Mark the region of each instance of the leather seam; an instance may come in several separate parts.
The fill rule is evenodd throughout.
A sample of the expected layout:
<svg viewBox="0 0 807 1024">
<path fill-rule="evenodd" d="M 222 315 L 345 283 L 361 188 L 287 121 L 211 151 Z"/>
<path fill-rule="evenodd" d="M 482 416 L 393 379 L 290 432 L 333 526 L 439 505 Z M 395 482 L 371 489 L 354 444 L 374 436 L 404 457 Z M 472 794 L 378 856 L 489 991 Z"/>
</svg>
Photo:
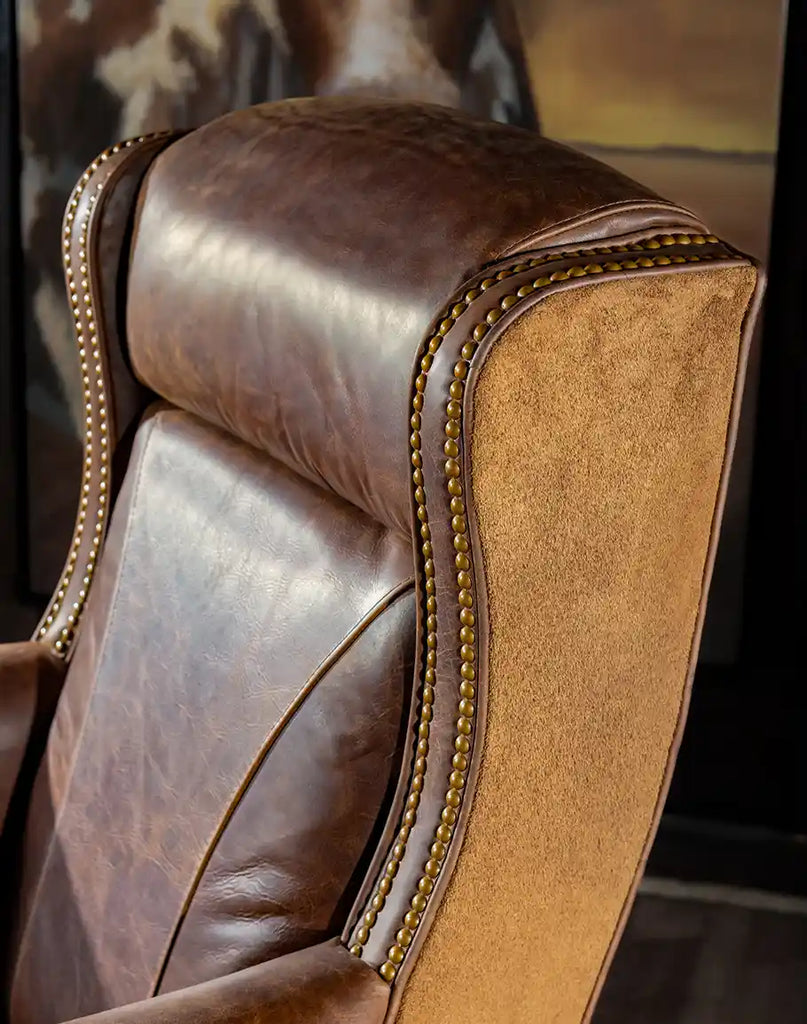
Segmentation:
<svg viewBox="0 0 807 1024">
<path fill-rule="evenodd" d="M 278 739 L 304 705 L 307 699 L 379 617 L 414 588 L 414 578 L 410 577 L 389 590 L 373 606 L 345 635 L 322 660 L 290 702 L 279 720 L 273 726 L 238 785 L 205 847 L 166 945 L 149 992 L 152 997 L 157 995 L 169 965 L 172 952 L 196 893 L 218 845 L 252 782 L 260 771 Z"/>
<path fill-rule="evenodd" d="M 522 252 L 549 243 L 552 239 L 563 235 L 571 229 L 595 224 L 606 219 L 615 212 L 628 212 L 651 209 L 661 214 L 670 214 L 670 223 L 674 223 L 674 215 L 689 217 L 694 223 L 701 224 L 689 211 L 675 204 L 662 201 L 648 199 L 627 202 L 617 200 L 599 207 L 594 211 L 554 223 L 550 227 L 526 233 L 516 241 L 509 244 L 498 256 L 498 260 L 511 258 Z M 686 230 L 693 232 L 691 224 Z M 660 227 L 656 233 L 663 233 Z M 680 229 L 672 228 L 673 233 Z"/>
</svg>

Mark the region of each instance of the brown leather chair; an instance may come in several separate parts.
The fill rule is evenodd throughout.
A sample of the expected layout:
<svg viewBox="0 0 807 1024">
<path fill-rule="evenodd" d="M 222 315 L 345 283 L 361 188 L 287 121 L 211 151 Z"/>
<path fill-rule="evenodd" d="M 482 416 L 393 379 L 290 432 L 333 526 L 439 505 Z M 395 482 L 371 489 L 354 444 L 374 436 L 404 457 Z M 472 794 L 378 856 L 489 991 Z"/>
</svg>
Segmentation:
<svg viewBox="0 0 807 1024">
<path fill-rule="evenodd" d="M 62 246 L 85 392 L 86 442 L 79 514 L 64 573 L 33 641 L 0 649 L 6 857 L 20 866 L 7 959 L 10 1024 L 51 1024 L 79 1017 L 95 1024 L 458 1024 L 522 1024 L 536 1020 L 578 1024 L 590 1016 L 651 844 L 683 724 L 733 446 L 749 333 L 759 297 L 759 270 L 690 214 L 602 165 L 532 134 L 427 105 L 336 98 L 283 102 L 234 113 L 184 137 L 144 137 L 104 152 L 80 179 L 67 209 Z M 64 684 L 43 754 L 42 734 L 61 677 Z"/>
</svg>

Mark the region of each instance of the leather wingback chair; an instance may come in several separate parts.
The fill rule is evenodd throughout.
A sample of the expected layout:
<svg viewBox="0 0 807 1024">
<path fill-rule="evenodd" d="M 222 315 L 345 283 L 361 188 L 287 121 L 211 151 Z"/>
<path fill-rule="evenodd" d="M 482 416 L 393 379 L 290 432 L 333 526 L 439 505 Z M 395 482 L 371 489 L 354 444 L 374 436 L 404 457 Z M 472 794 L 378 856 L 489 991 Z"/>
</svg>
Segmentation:
<svg viewBox="0 0 807 1024">
<path fill-rule="evenodd" d="M 11 1024 L 53 1024 L 79 1017 L 95 1024 L 457 1024 L 523 1024 L 536 1020 L 578 1024 L 590 1016 L 651 844 L 682 729 L 709 583 L 759 285 L 759 270 L 690 214 L 604 166 L 535 135 L 432 106 L 356 99 L 292 100 L 233 113 L 188 135 L 144 137 L 106 150 L 80 179 L 67 208 L 62 249 L 84 383 L 86 440 L 78 519 L 63 575 L 33 641 L 0 648 L 6 880 L 12 879 L 5 1007 Z"/>
</svg>

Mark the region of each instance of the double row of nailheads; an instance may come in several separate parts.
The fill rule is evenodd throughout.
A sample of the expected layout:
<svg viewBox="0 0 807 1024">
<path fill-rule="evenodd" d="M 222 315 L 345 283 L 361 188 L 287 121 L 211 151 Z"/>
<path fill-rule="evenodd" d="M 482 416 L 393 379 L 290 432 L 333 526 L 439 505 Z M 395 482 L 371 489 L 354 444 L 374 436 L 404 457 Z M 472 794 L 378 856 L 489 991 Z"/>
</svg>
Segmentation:
<svg viewBox="0 0 807 1024">
<path fill-rule="evenodd" d="M 80 504 L 72 541 L 63 575 L 39 629 L 38 637 L 45 637 L 63 606 L 68 587 L 78 571 L 80 550 L 86 545 L 85 533 L 91 533 L 80 588 L 67 616 L 66 625 L 59 631 L 53 644 L 56 653 L 63 656 L 67 653 L 85 604 L 96 565 L 107 518 L 109 474 L 109 436 L 105 386 L 96 315 L 90 291 L 87 248 L 89 220 L 104 183 L 98 183 L 88 201 L 89 209 L 79 225 L 78 266 L 74 266 L 72 252 L 78 204 L 95 171 L 113 155 L 155 136 L 143 136 L 108 148 L 86 169 L 73 191 L 67 207 L 63 236 L 63 260 L 70 304 L 74 319 L 82 379 L 84 417 L 84 446 Z M 87 524 L 88 510 L 92 503 L 97 506 L 94 523 Z M 99 464 L 97 483 L 93 479 L 93 465 L 96 456 Z M 98 426 L 96 431 L 93 416 L 94 407 L 98 413 Z M 82 315 L 86 325 L 82 329 Z"/>
<path fill-rule="evenodd" d="M 454 746 L 445 799 L 433 837 L 429 857 L 394 942 L 379 969 L 381 977 L 392 983 L 414 938 L 448 850 L 463 799 L 474 729 L 476 642 L 472 566 L 461 477 L 460 453 L 462 400 L 470 362 L 481 339 L 505 312 L 535 291 L 553 283 L 584 276 L 701 261 L 698 255 L 648 256 L 575 265 L 528 283 L 506 296 L 473 329 L 454 367 L 445 412 L 444 468 L 455 555 L 459 652 L 461 663 Z M 471 303 L 497 282 L 539 266 L 563 259 L 642 252 L 673 246 L 697 246 L 720 241 L 714 235 L 658 235 L 629 245 L 614 245 L 547 254 L 509 267 L 486 279 L 450 308 L 433 336 L 419 352 L 420 368 L 413 391 L 410 442 L 416 515 L 420 524 L 422 568 L 426 598 L 426 660 L 418 726 L 416 756 L 400 828 L 381 878 L 353 938 L 350 951 L 359 958 L 390 892 L 416 819 L 427 765 L 436 669 L 437 619 L 435 572 L 422 468 L 421 416 L 428 373 L 446 334 Z M 731 255 L 721 252 L 707 258 L 726 259 Z"/>
</svg>

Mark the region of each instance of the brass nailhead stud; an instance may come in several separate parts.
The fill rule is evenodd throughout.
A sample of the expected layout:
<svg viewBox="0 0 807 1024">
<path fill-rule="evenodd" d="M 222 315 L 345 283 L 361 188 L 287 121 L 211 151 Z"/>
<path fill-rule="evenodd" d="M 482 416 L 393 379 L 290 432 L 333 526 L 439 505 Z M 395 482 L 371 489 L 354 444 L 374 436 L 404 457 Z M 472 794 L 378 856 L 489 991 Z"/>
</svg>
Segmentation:
<svg viewBox="0 0 807 1024">
<path fill-rule="evenodd" d="M 425 863 L 424 870 L 427 876 L 433 879 L 437 877 L 440 871 L 440 864 L 435 858 L 431 858 Z"/>
</svg>

